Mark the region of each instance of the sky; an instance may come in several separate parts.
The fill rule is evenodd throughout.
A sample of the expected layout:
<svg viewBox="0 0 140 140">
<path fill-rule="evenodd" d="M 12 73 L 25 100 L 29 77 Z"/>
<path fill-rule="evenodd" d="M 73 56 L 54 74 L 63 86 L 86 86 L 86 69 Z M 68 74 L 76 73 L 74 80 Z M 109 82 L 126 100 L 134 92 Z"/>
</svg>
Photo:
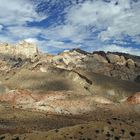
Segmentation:
<svg viewBox="0 0 140 140">
<path fill-rule="evenodd" d="M 18 43 L 21 40 L 25 40 L 29 42 L 34 42 L 38 44 L 39 49 L 45 52 L 52 53 L 58 53 L 64 50 L 67 50 L 75 48 L 80 48 L 86 51 L 90 51 L 90 52 L 99 50 L 104 51 L 116 51 L 140 55 L 140 0 L 0 0 L 0 42 Z"/>
</svg>

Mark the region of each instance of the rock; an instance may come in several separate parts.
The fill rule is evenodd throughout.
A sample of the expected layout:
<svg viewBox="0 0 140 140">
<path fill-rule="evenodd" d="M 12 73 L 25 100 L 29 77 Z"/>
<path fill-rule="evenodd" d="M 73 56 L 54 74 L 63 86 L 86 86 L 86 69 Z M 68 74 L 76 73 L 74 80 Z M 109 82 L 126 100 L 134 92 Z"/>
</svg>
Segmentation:
<svg viewBox="0 0 140 140">
<path fill-rule="evenodd" d="M 106 58 L 106 53 L 103 51 L 94 51 L 93 54 L 97 54 L 105 58 Z"/>
<path fill-rule="evenodd" d="M 106 98 L 99 96 L 94 96 L 93 99 L 95 102 L 102 104 L 113 104 L 113 102 Z"/>
<path fill-rule="evenodd" d="M 126 64 L 126 60 L 125 60 L 124 56 L 121 56 L 109 53 L 108 55 L 107 53 L 107 57 L 110 63 L 115 64 L 121 65 L 125 65 Z"/>
<path fill-rule="evenodd" d="M 70 70 L 76 67 L 80 67 L 82 63 L 82 59 L 86 57 L 85 53 L 82 53 L 76 50 L 71 50 L 73 51 L 67 51 L 63 52 L 58 55 L 54 56 L 52 59 L 53 64 L 57 67 L 60 68 L 68 69 Z"/>
<path fill-rule="evenodd" d="M 126 65 L 126 60 L 124 56 L 120 56 L 120 61 L 116 64 L 122 65 Z"/>
<path fill-rule="evenodd" d="M 69 70 L 75 70 L 80 69 L 89 72 L 97 73 L 100 74 L 116 78 L 117 79 L 132 81 L 139 83 L 140 68 L 139 63 L 140 65 L 140 57 L 127 54 L 110 52 L 106 53 L 101 51 L 97 52 L 90 53 L 83 51 L 79 49 L 68 50 L 61 53 L 57 55 L 52 55 L 44 53 L 38 52 L 38 50 L 36 44 L 27 42 L 26 41 L 22 41 L 16 45 L 12 45 L 7 43 L 2 43 L 0 49 L 0 53 L 4 54 L 0 56 L 0 69 L 1 75 L 8 72 L 8 73 L 13 69 L 20 69 L 23 65 L 31 63 L 34 65 L 36 64 L 38 68 L 38 71 L 42 72 L 46 72 L 46 67 L 47 65 L 51 65 L 58 68 Z M 20 57 L 23 61 L 18 61 L 16 60 Z M 24 62 L 25 58 L 27 58 L 29 62 Z M 7 59 L 7 54 L 11 55 Z M 37 64 L 37 63 L 42 62 L 44 63 L 42 64 Z M 17 58 L 13 60 L 13 56 Z"/>
<path fill-rule="evenodd" d="M 61 92 L 57 91 L 48 92 L 45 94 L 33 93 L 29 91 L 25 90 L 12 90 L 7 93 L 0 95 L 0 101 L 4 101 L 9 102 L 17 108 L 20 108 L 22 105 L 22 109 L 27 109 L 41 111 L 47 112 L 55 114 L 82 114 L 88 112 L 95 110 L 94 109 L 93 103 L 106 104 L 113 104 L 113 102 L 106 98 L 99 96 L 88 96 L 84 98 L 79 97 L 74 99 L 69 99 L 70 97 L 70 95 L 75 94 L 71 91 L 65 91 Z"/>
<path fill-rule="evenodd" d="M 81 69 L 82 67 L 84 70 L 93 72 L 105 75 L 108 74 L 106 75 L 110 75 L 110 70 L 113 69 L 112 65 L 108 63 L 106 59 L 103 57 L 99 55 L 93 54 L 95 55 L 86 56 L 83 60 Z"/>
<path fill-rule="evenodd" d="M 69 51 L 72 52 L 76 52 L 80 54 L 85 55 L 92 54 L 90 53 L 85 51 L 80 49 L 81 48 L 76 48 Z"/>
<path fill-rule="evenodd" d="M 40 67 L 40 71 L 43 72 L 47 72 L 47 69 L 44 67 Z"/>
<path fill-rule="evenodd" d="M 126 63 L 127 63 L 128 68 L 130 68 L 130 69 L 135 67 L 135 63 L 132 59 L 128 59 Z"/>
<path fill-rule="evenodd" d="M 87 53 L 80 50 L 74 49 L 70 51 L 65 51 L 57 55 L 50 58 L 48 58 L 48 62 L 59 68 L 70 70 L 81 69 L 86 71 L 93 72 L 116 78 L 117 79 L 133 81 L 137 82 L 138 80 L 137 76 L 140 75 L 140 67 L 138 67 L 139 61 L 139 57 L 136 57 L 137 63 L 135 63 L 135 61 L 131 59 L 128 59 L 128 57 L 132 58 L 136 58 L 133 56 L 133 57 L 130 55 L 125 55 L 121 53 L 112 53 L 110 52 L 106 54 L 105 52 L 101 52 Z M 136 64 L 136 68 L 135 66 Z"/>
<path fill-rule="evenodd" d="M 140 68 L 140 62 L 136 62 L 136 66 Z"/>
<path fill-rule="evenodd" d="M 9 44 L 5 43 L 4 43 L 0 45 L 0 53 L 3 54 L 11 55 L 15 54 L 15 49 L 14 45 Z"/>
<path fill-rule="evenodd" d="M 113 54 L 107 54 L 107 59 L 108 57 L 109 62 L 114 64 L 117 63 L 120 59 L 121 58 L 117 55 Z"/>
<path fill-rule="evenodd" d="M 140 75 L 139 75 L 135 78 L 135 82 L 140 83 Z"/>
<path fill-rule="evenodd" d="M 136 93 L 133 95 L 127 98 L 127 102 L 130 104 L 140 104 L 140 92 Z"/>
<path fill-rule="evenodd" d="M 108 63 L 108 61 L 102 56 L 97 54 L 93 54 L 93 59 L 99 62 L 104 63 Z"/>
<path fill-rule="evenodd" d="M 19 56 L 25 56 L 27 58 L 32 58 L 39 53 L 37 48 L 36 44 L 27 42 L 26 41 L 22 41 L 20 42 L 16 45 L 6 44 L 1 44 L 0 51 L 1 54 L 11 55 L 14 56 L 18 55 Z"/>
<path fill-rule="evenodd" d="M 1 103 L 0 105 L 0 111 L 6 110 L 5 109 L 5 108 Z"/>
<path fill-rule="evenodd" d="M 36 44 L 35 43 L 31 43 L 24 41 L 20 41 L 22 42 L 18 42 L 20 43 L 16 45 L 16 50 L 15 50 L 17 55 L 21 55 L 19 54 L 24 55 L 28 58 L 31 58 L 38 54 L 38 50 Z"/>
</svg>

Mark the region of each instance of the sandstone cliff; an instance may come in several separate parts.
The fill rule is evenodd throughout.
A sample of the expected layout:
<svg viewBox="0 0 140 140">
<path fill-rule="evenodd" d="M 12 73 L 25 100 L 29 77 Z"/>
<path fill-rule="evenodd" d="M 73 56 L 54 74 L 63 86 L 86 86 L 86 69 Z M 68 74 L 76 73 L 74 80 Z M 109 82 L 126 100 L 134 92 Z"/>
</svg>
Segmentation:
<svg viewBox="0 0 140 140">
<path fill-rule="evenodd" d="M 24 56 L 28 58 L 32 58 L 36 55 L 38 54 L 38 51 L 37 47 L 35 43 L 31 43 L 24 41 L 20 41 L 18 44 L 14 45 L 6 43 L 1 43 L 0 46 L 0 54 L 10 55 L 15 56 Z"/>
</svg>

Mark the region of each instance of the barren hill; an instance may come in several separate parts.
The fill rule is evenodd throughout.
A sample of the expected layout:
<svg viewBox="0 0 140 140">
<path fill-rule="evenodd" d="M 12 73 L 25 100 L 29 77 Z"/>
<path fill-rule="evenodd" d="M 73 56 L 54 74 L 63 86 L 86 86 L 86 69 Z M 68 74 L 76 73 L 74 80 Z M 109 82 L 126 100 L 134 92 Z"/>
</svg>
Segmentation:
<svg viewBox="0 0 140 140">
<path fill-rule="evenodd" d="M 91 53 L 78 49 L 74 49 L 69 51 L 65 51 L 57 55 L 46 54 L 39 52 L 35 44 L 32 44 L 24 41 L 15 46 L 7 44 L 1 44 L 0 49 L 1 54 L 0 59 L 0 111 L 2 114 L 0 117 L 0 134 L 4 134 L 0 139 L 14 139 L 14 137 L 18 139 L 28 138 L 31 139 L 42 139 L 49 139 L 56 140 L 56 138 L 61 140 L 74 139 L 86 139 L 90 140 L 95 138 L 99 139 L 112 138 L 116 139 L 120 138 L 137 139 L 139 138 L 140 108 L 139 109 L 140 99 L 140 57 L 116 52 L 115 53 L 95 52 Z M 56 128 L 61 128 L 64 127 L 68 127 L 59 130 Z M 115 125 L 115 120 L 119 124 Z M 90 133 L 91 131 L 95 131 L 95 133 Z M 20 135 L 21 133 L 27 133 L 22 135 Z M 123 125 L 123 130 L 120 129 Z M 5 134 L 8 131 L 10 134 Z M 26 134 L 30 132 L 33 132 L 30 134 Z M 11 134 L 17 134 L 13 136 Z"/>
</svg>

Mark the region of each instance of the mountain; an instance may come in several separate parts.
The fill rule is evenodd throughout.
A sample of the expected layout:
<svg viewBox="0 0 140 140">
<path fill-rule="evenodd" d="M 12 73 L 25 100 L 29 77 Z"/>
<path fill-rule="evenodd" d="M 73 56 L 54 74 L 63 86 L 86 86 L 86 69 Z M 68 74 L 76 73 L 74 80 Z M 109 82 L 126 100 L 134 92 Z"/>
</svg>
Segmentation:
<svg viewBox="0 0 140 140">
<path fill-rule="evenodd" d="M 76 49 L 65 51 L 56 55 L 47 54 L 39 51 L 36 45 L 25 41 L 23 41 L 14 46 L 7 43 L 1 44 L 0 51 L 0 114 L 1 112 L 0 121 L 0 132 L 1 136 L 0 139 L 15 139 L 13 138 L 22 139 L 23 137 L 26 139 L 58 139 L 62 140 L 73 139 L 99 139 L 112 138 L 116 139 L 125 138 L 132 139 L 130 138 L 139 139 L 139 131 L 140 115 L 139 111 L 140 97 L 140 57 L 118 52 L 108 52 L 106 53 L 101 51 L 95 52 L 86 52 L 80 49 Z"/>
</svg>

